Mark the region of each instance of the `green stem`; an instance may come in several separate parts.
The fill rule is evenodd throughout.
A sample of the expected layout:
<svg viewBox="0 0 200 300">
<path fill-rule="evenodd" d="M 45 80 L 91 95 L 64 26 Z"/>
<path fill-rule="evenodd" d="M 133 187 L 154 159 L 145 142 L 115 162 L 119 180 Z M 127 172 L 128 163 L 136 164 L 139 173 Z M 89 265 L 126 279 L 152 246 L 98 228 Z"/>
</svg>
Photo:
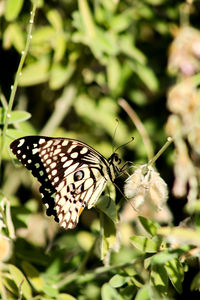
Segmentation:
<svg viewBox="0 0 200 300">
<path fill-rule="evenodd" d="M 74 281 L 78 281 L 82 283 L 94 280 L 94 278 L 101 274 L 110 272 L 111 271 L 116 269 L 123 268 L 130 266 L 137 262 L 138 262 L 138 258 L 134 259 L 129 262 L 122 263 L 111 266 L 105 266 L 97 268 L 96 269 L 89 272 L 85 272 L 82 276 L 79 272 L 75 272 L 71 274 L 70 274 L 58 283 L 54 285 L 54 288 L 60 289 Z"/>
<path fill-rule="evenodd" d="M 167 141 L 164 145 L 153 158 L 149 161 L 148 166 L 152 166 L 155 162 L 161 155 L 166 149 L 173 141 L 173 140 L 170 136 L 169 138 L 168 136 Z"/>
<path fill-rule="evenodd" d="M 30 24 L 28 31 L 28 34 L 26 43 L 24 51 L 22 51 L 22 55 L 20 61 L 15 78 L 13 86 L 11 86 L 11 93 L 9 101 L 7 110 L 5 114 L 4 121 L 4 127 L 3 127 L 1 143 L 0 148 L 0 166 L 1 164 L 3 148 L 5 143 L 5 139 L 9 121 L 10 115 L 13 105 L 16 92 L 21 74 L 22 68 L 29 49 L 31 38 L 32 40 L 32 35 L 31 35 L 33 27 L 34 19 L 37 6 L 37 1 L 34 1 L 33 4 L 33 8 L 31 12 L 31 17 L 29 22 Z"/>
</svg>

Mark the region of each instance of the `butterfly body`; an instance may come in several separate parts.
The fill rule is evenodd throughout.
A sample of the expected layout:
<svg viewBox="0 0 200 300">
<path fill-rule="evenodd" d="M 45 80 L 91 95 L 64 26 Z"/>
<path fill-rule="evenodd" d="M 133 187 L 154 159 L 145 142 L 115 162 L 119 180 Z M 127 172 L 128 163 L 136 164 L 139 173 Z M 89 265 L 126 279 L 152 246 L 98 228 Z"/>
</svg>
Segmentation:
<svg viewBox="0 0 200 300">
<path fill-rule="evenodd" d="M 35 176 L 41 184 L 40 189 L 43 199 L 43 201 L 47 208 L 47 215 L 53 215 L 61 227 L 68 228 L 74 228 L 77 224 L 81 213 L 85 207 L 91 208 L 97 201 L 105 187 L 108 181 L 113 182 L 120 171 L 119 166 L 121 161 L 114 152 L 108 160 L 96 150 L 84 143 L 76 140 L 65 138 L 55 138 L 40 136 L 26 136 L 13 141 L 10 146 L 13 152 L 25 167 L 32 172 L 33 176 Z"/>
</svg>

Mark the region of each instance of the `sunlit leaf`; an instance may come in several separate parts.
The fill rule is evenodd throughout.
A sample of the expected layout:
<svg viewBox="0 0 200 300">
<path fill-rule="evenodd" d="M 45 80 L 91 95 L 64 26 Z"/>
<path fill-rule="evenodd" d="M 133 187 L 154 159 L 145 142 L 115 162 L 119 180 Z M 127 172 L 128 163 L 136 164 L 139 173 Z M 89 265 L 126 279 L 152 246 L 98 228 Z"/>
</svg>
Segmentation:
<svg viewBox="0 0 200 300">
<path fill-rule="evenodd" d="M 145 286 L 139 290 L 135 298 L 135 300 L 151 300 L 151 298 L 148 286 Z"/>
<path fill-rule="evenodd" d="M 7 21 L 13 21 L 19 14 L 23 5 L 24 0 L 7 0 L 6 2 L 5 13 L 5 17 Z"/>
<path fill-rule="evenodd" d="M 33 85 L 45 82 L 49 77 L 49 62 L 48 58 L 45 57 L 34 63 L 30 64 L 23 68 L 21 77 L 20 78 L 19 82 L 20 86 L 24 86 Z"/>
<path fill-rule="evenodd" d="M 101 247 L 100 252 L 101 250 L 101 259 L 104 259 L 110 249 L 115 245 L 116 241 L 116 231 L 115 224 L 111 221 L 112 220 L 105 215 L 106 214 L 100 213 L 101 231 Z"/>
<path fill-rule="evenodd" d="M 122 286 L 127 283 L 130 279 L 130 278 L 126 276 L 122 276 L 118 274 L 114 275 L 110 280 L 109 283 L 112 287 L 117 288 L 121 287 Z"/>
<path fill-rule="evenodd" d="M 12 24 L 11 22 L 10 26 L 9 24 L 5 30 L 3 37 L 3 47 L 6 49 L 10 48 L 13 45 L 19 53 L 20 52 L 23 50 L 24 50 L 25 44 L 24 34 L 22 30 L 19 25 L 19 24 L 16 23 Z"/>
<path fill-rule="evenodd" d="M 115 300 L 113 299 L 119 300 L 123 300 L 123 299 L 114 288 L 109 285 L 110 284 L 105 283 L 102 287 L 101 292 L 102 300 Z"/>
<path fill-rule="evenodd" d="M 31 119 L 31 114 L 25 111 L 11 111 L 8 117 L 8 124 L 10 124 L 22 122 L 29 119 L 30 117 Z M 3 108 L 1 106 L 0 108 L 0 124 L 4 124 L 5 112 Z"/>
<path fill-rule="evenodd" d="M 154 240 L 143 236 L 132 236 L 130 239 L 132 244 L 139 250 L 143 252 L 150 253 L 154 253 L 158 251 L 160 244 Z"/>
<path fill-rule="evenodd" d="M 167 273 L 163 265 L 153 265 L 151 269 L 151 281 L 154 286 L 158 291 L 160 293 L 166 293 L 168 289 L 168 278 Z"/>
<path fill-rule="evenodd" d="M 15 283 L 18 288 L 18 290 L 21 290 L 22 292 L 22 294 L 26 299 L 30 299 L 32 295 L 32 293 L 31 288 L 26 279 L 23 273 L 15 266 L 10 264 L 9 266 L 9 270 Z"/>
<path fill-rule="evenodd" d="M 166 261 L 165 267 L 169 277 L 173 285 L 177 291 L 177 292 L 181 293 L 182 291 L 182 282 L 184 278 L 184 272 L 183 267 L 179 260 L 178 259 L 174 259 L 167 262 Z"/>
<path fill-rule="evenodd" d="M 27 277 L 33 286 L 37 291 L 42 291 L 44 283 L 42 278 L 38 270 L 32 265 L 26 261 L 25 260 L 22 264 L 22 266 Z"/>
<path fill-rule="evenodd" d="M 139 219 L 142 225 L 147 232 L 153 236 L 156 235 L 157 231 L 158 228 L 160 227 L 158 223 L 152 221 L 141 216 L 139 216 Z"/>
</svg>

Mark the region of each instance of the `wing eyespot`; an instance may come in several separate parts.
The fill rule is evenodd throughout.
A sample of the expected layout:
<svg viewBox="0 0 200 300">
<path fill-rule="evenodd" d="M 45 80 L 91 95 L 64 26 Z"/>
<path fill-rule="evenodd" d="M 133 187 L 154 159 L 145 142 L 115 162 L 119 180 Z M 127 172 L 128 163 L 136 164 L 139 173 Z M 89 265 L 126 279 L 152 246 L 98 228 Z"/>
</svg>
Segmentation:
<svg viewBox="0 0 200 300">
<path fill-rule="evenodd" d="M 74 173 L 74 181 L 79 181 L 83 179 L 84 177 L 84 172 L 81 170 L 80 170 Z"/>
</svg>

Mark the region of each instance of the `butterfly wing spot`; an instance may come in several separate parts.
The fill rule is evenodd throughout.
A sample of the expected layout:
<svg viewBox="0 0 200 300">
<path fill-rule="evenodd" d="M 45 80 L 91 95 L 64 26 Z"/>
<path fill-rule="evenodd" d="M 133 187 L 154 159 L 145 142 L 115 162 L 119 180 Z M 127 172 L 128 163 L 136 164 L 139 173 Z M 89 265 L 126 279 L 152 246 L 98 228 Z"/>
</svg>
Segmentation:
<svg viewBox="0 0 200 300">
<path fill-rule="evenodd" d="M 71 145 L 68 149 L 68 153 L 71 153 L 73 149 L 77 147 L 76 143 L 75 145 L 73 141 Z"/>
<path fill-rule="evenodd" d="M 71 165 L 66 169 L 64 173 L 64 177 L 70 174 L 71 173 L 76 170 L 79 165 L 79 162 L 78 162 L 76 163 L 75 163 Z"/>
<path fill-rule="evenodd" d="M 52 145 L 53 141 L 52 139 L 51 139 L 47 141 L 46 143 L 43 147 L 43 149 L 49 148 L 48 149 L 47 151 L 48 151 L 50 146 Z"/>
<path fill-rule="evenodd" d="M 55 168 L 52 172 L 52 174 L 54 177 L 57 173 L 57 170 Z"/>
<path fill-rule="evenodd" d="M 82 153 L 82 155 L 87 153 L 88 151 L 89 150 L 85 147 L 83 147 L 80 152 L 81 155 Z"/>
<path fill-rule="evenodd" d="M 20 154 L 21 152 L 21 150 L 17 150 L 17 154 Z"/>
<path fill-rule="evenodd" d="M 58 150 L 57 148 L 54 152 L 54 155 L 56 155 L 60 153 L 61 151 L 60 147 Z"/>
<path fill-rule="evenodd" d="M 63 147 L 68 145 L 69 142 L 66 140 L 65 139 L 62 143 L 62 145 Z"/>
<path fill-rule="evenodd" d="M 74 152 L 70 155 L 71 159 L 72 157 L 73 159 L 78 157 L 78 152 Z"/>
<path fill-rule="evenodd" d="M 45 143 L 45 139 L 44 138 L 40 138 L 38 143 L 41 145 L 41 144 Z"/>
<path fill-rule="evenodd" d="M 73 162 L 73 160 L 70 160 L 66 162 L 65 163 L 63 166 L 63 168 L 66 168 L 70 166 Z"/>
<path fill-rule="evenodd" d="M 51 169 L 54 169 L 56 166 L 56 162 L 54 162 L 50 164 Z M 57 171 L 56 170 L 56 172 L 57 172 Z"/>
<path fill-rule="evenodd" d="M 63 156 L 61 159 L 61 162 L 64 162 L 69 159 L 68 158 L 67 156 Z M 65 155 L 63 153 L 60 153 L 60 155 L 62 154 Z M 63 165 L 63 167 L 64 167 L 64 166 Z"/>
<path fill-rule="evenodd" d="M 34 155 L 40 151 L 38 150 L 40 149 L 36 148 L 32 150 L 32 154 Z M 28 148 L 27 147 L 27 149 L 28 149 Z"/>
<path fill-rule="evenodd" d="M 27 161 L 29 164 L 33 162 L 32 161 L 31 159 L 27 159 L 29 160 Z"/>
<path fill-rule="evenodd" d="M 20 140 L 19 138 L 19 142 L 17 146 L 18 147 L 20 147 L 24 144 L 25 140 L 26 139 L 22 139 Z"/>
<path fill-rule="evenodd" d="M 59 181 L 59 177 L 55 177 L 54 179 L 54 183 L 58 182 Z"/>
<path fill-rule="evenodd" d="M 22 158 L 25 159 L 26 157 L 25 153 L 24 155 L 23 153 Z"/>
</svg>

